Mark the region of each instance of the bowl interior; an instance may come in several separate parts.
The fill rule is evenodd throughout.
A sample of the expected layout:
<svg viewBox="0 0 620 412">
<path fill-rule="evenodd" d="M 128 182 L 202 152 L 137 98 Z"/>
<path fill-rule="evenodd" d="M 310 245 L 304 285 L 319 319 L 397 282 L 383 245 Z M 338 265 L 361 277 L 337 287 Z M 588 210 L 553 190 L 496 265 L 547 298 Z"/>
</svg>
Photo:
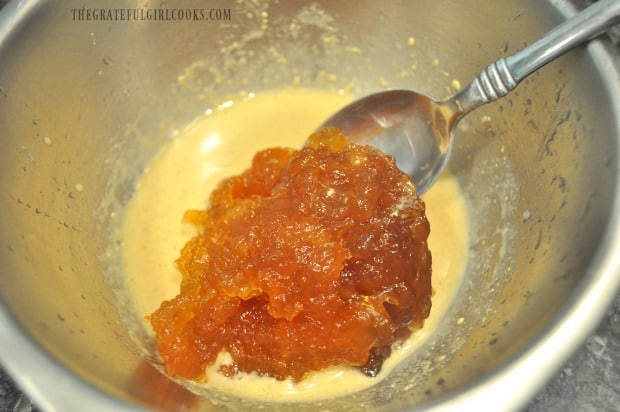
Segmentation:
<svg viewBox="0 0 620 412">
<path fill-rule="evenodd" d="M 259 92 L 292 85 L 343 90 L 359 96 L 385 88 L 414 88 L 442 98 L 452 93 L 453 79 L 465 84 L 493 59 L 514 52 L 561 21 L 559 12 L 543 2 L 507 0 L 483 5 L 476 1 L 440 2 L 426 0 L 385 7 L 373 1 L 350 3 L 308 2 L 209 2 L 209 9 L 224 11 L 220 21 L 92 20 L 76 18 L 77 2 L 35 2 L 23 7 L 12 3 L 4 12 L 0 33 L 0 58 L 7 63 L 0 70 L 0 149 L 1 297 L 4 308 L 43 351 L 51 354 L 53 372 L 78 376 L 113 397 L 155 408 L 188 410 L 251 407 L 247 401 L 215 394 L 210 398 L 200 398 L 161 375 L 151 366 L 132 306 L 125 292 L 117 241 L 124 210 L 135 191 L 138 178 L 165 143 L 204 111 L 241 92 Z M 531 76 L 507 98 L 473 112 L 460 123 L 449 168 L 464 192 L 470 213 L 469 254 L 464 282 L 442 324 L 421 349 L 388 378 L 361 394 L 321 402 L 327 409 L 347 409 L 352 405 L 403 407 L 437 402 L 481 382 L 502 368 L 519 361 L 565 316 L 567 307 L 583 299 L 600 269 L 600 260 L 610 253 L 609 240 L 617 186 L 618 104 L 597 61 L 603 47 L 576 50 Z M 288 405 L 295 410 L 314 410 L 316 403 Z M 114 3 L 102 1 L 99 9 L 115 10 Z M 204 9 L 204 4 L 187 2 L 187 9 Z"/>
</svg>

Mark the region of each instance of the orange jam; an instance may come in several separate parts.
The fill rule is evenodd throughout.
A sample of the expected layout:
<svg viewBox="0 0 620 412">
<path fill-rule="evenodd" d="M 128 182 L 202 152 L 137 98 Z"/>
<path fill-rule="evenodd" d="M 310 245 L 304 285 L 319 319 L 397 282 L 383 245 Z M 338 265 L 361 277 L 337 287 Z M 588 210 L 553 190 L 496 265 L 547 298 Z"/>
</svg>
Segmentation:
<svg viewBox="0 0 620 412">
<path fill-rule="evenodd" d="M 222 181 L 212 194 L 207 210 L 188 210 L 184 217 L 201 231 L 185 245 L 176 263 L 183 277 L 179 294 L 161 305 L 149 318 L 156 334 L 158 351 L 169 375 L 196 380 L 204 380 L 206 367 L 213 364 L 221 352 L 228 352 L 233 362 L 219 368 L 222 373 L 252 372 L 280 379 L 300 380 L 309 372 L 335 365 L 353 365 L 372 377 L 377 373 L 393 342 L 407 338 L 415 328 L 421 328 L 431 309 L 431 256 L 427 246 L 429 227 L 423 202 L 416 194 L 411 179 L 396 167 L 393 159 L 373 148 L 348 143 L 344 135 L 336 129 L 325 129 L 312 135 L 301 150 L 274 148 L 256 153 L 250 168 L 241 174 Z"/>
</svg>

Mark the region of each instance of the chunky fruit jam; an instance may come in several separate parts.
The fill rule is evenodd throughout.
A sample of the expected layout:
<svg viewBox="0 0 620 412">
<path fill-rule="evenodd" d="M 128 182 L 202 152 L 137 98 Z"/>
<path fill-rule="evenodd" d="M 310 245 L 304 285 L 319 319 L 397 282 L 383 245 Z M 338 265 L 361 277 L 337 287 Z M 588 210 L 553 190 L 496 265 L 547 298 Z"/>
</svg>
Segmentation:
<svg viewBox="0 0 620 412">
<path fill-rule="evenodd" d="M 169 375 L 196 380 L 204 380 L 206 367 L 212 365 L 220 353 L 227 352 L 233 362 L 220 367 L 222 373 L 252 372 L 280 379 L 300 380 L 309 372 L 335 365 L 351 365 L 372 376 L 376 374 L 394 342 L 408 337 L 414 329 L 422 327 L 431 307 L 431 256 L 427 246 L 429 228 L 423 201 L 417 196 L 411 179 L 397 168 L 392 158 L 371 147 L 352 144 L 337 129 L 324 129 L 312 135 L 301 150 L 274 148 L 256 153 L 250 168 L 241 174 L 222 181 L 212 194 L 207 210 L 187 210 L 185 220 L 199 227 L 199 233 L 185 245 L 176 263 L 183 276 L 179 295 L 161 305 L 149 318 L 156 333 L 158 351 Z"/>
</svg>

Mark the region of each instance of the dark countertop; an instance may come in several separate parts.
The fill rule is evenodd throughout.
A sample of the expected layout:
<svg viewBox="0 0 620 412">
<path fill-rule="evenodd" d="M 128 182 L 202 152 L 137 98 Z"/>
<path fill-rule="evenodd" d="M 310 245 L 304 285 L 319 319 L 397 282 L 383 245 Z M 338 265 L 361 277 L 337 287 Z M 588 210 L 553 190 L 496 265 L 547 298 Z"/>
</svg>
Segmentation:
<svg viewBox="0 0 620 412">
<path fill-rule="evenodd" d="M 545 412 L 590 411 L 595 412 L 620 411 L 620 294 L 618 294 L 598 328 L 590 335 L 582 346 L 548 384 L 527 406 L 526 412 Z M 10 377 L 0 367 L 0 412 L 23 412 L 38 411 L 37 407 L 17 388 Z M 609 34 L 620 44 L 620 24 Z M 0 0 L 0 9 L 9 1 Z"/>
<path fill-rule="evenodd" d="M 11 379 L 7 376 L 3 370 L 0 370 L 0 412 L 28 412 L 37 410 L 30 401 L 14 384 Z"/>
<path fill-rule="evenodd" d="M 595 412 L 620 411 L 620 294 L 619 294 L 596 331 L 590 336 L 578 351 L 567 363 L 551 382 L 531 402 L 527 410 L 532 412 L 561 411 L 565 412 L 572 411 Z"/>
</svg>

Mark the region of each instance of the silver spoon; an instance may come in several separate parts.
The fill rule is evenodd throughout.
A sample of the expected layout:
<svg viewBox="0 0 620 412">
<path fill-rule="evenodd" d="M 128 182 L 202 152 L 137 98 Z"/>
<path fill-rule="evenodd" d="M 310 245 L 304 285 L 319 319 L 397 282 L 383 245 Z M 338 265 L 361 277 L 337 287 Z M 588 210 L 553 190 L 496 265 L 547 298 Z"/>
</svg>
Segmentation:
<svg viewBox="0 0 620 412">
<path fill-rule="evenodd" d="M 528 75 L 575 47 L 593 38 L 620 20 L 620 0 L 600 0 L 566 21 L 530 45 L 515 54 L 492 63 L 476 78 L 456 95 L 444 101 L 439 101 L 419 92 L 408 90 L 394 90 L 376 93 L 351 103 L 327 120 L 321 127 L 333 126 L 342 129 L 350 140 L 357 143 L 370 144 L 395 157 L 398 166 L 411 177 L 420 195 L 433 184 L 445 167 L 450 151 L 454 131 L 459 120 L 468 113 L 481 105 L 494 101 L 510 92 Z"/>
</svg>

